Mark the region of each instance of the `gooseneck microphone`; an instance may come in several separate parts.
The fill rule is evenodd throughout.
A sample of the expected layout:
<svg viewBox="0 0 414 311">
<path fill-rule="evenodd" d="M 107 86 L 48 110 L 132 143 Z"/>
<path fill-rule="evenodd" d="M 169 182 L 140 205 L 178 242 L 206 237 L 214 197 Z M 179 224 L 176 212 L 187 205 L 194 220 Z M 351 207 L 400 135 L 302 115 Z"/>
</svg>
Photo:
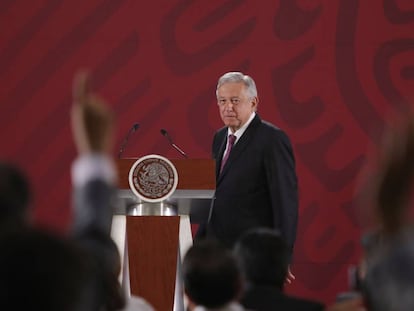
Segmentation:
<svg viewBox="0 0 414 311">
<path fill-rule="evenodd" d="M 175 144 L 173 143 L 172 139 L 168 133 L 165 129 L 161 129 L 160 132 L 168 141 L 173 148 L 177 150 L 180 154 L 186 158 L 188 158 L 187 154 Z"/>
<path fill-rule="evenodd" d="M 138 129 L 139 129 L 139 123 L 134 123 L 134 124 L 130 129 L 125 137 L 118 153 L 118 158 L 121 158 L 122 154 L 123 153 L 129 139 L 130 135 Z"/>
</svg>

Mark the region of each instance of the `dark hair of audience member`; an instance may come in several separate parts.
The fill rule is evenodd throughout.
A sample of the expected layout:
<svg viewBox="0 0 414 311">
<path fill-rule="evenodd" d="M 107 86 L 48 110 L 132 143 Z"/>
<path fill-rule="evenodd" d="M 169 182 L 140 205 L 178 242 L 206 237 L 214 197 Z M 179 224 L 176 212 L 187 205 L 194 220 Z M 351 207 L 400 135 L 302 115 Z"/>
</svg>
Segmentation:
<svg viewBox="0 0 414 311">
<path fill-rule="evenodd" d="M 0 162 L 0 220 L 1 230 L 4 230 L 4 227 L 22 226 L 28 221 L 28 206 L 31 199 L 31 195 L 30 186 L 28 180 L 22 171 L 12 164 L 4 162 Z"/>
<path fill-rule="evenodd" d="M 121 268 L 120 255 L 116 243 L 107 234 L 97 230 L 92 229 L 85 232 L 81 235 L 75 237 L 74 241 L 86 252 L 90 254 L 93 265 L 93 271 L 96 283 L 97 295 L 97 303 L 102 306 L 104 306 L 105 311 L 121 310 L 125 305 L 125 297 L 118 279 Z"/>
<path fill-rule="evenodd" d="M 366 260 L 367 271 L 363 283 L 363 290 L 368 308 L 373 311 L 392 310 L 398 311 L 407 310 L 412 310 L 414 306 L 413 292 L 414 288 L 412 281 L 414 277 L 414 252 L 413 233 L 410 223 L 409 213 L 412 203 L 412 188 L 414 184 L 414 114 L 411 112 L 406 114 L 388 130 L 379 151 L 378 160 L 375 164 L 371 178 L 371 186 L 363 189 L 369 194 L 368 198 L 372 199 L 377 222 L 378 231 L 369 236 L 367 246 L 369 251 Z"/>
<path fill-rule="evenodd" d="M 183 278 L 185 291 L 187 295 L 196 305 L 200 305 L 209 308 L 215 308 L 223 306 L 237 299 L 241 291 L 242 282 L 240 272 L 237 265 L 237 262 L 232 253 L 217 242 L 212 240 L 203 240 L 193 245 L 186 254 L 183 261 Z"/>
<path fill-rule="evenodd" d="M 237 259 L 239 263 L 245 279 L 249 285 L 249 283 L 261 285 L 272 285 L 282 290 L 284 285 L 287 274 L 289 262 L 289 251 L 284 241 L 276 231 L 264 228 L 250 230 L 245 233 L 236 244 L 234 250 Z"/>
<path fill-rule="evenodd" d="M 24 229 L 0 236 L 0 310 L 14 310 L 71 311 L 91 310 L 89 291 L 91 289 L 88 258 L 70 241 L 39 230 L 31 229 Z"/>
<path fill-rule="evenodd" d="M 412 198 L 412 189 L 414 178 L 414 113 L 408 113 L 392 127 L 387 131 L 378 156 L 378 160 L 373 171 L 374 171 L 370 180 L 371 184 L 366 190 L 371 195 L 375 209 L 379 226 L 385 235 L 393 235 L 399 232 L 404 226 L 404 222 L 406 222 L 409 203 Z"/>
</svg>

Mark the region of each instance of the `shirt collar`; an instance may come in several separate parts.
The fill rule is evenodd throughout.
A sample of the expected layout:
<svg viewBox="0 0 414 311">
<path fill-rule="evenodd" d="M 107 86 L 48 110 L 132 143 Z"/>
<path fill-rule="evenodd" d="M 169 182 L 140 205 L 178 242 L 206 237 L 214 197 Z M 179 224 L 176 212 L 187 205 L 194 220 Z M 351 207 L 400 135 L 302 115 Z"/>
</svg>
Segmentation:
<svg viewBox="0 0 414 311">
<path fill-rule="evenodd" d="M 228 128 L 228 132 L 227 136 L 231 135 L 231 134 L 236 136 L 236 138 L 235 143 L 236 143 L 246 130 L 249 125 L 252 121 L 256 115 L 257 114 L 253 111 L 250 116 L 247 122 L 240 128 L 233 133 L 232 132 L 230 128 Z"/>
</svg>

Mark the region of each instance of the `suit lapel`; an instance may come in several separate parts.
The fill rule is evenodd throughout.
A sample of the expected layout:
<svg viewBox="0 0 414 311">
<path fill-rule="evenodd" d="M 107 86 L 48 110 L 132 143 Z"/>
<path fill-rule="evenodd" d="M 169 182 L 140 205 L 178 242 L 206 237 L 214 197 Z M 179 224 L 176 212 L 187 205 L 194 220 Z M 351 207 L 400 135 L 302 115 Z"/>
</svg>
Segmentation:
<svg viewBox="0 0 414 311">
<path fill-rule="evenodd" d="M 261 121 L 260 117 L 256 113 L 256 115 L 246 130 L 234 146 L 226 163 L 220 175 L 219 173 L 220 167 L 218 167 L 218 177 L 217 184 L 220 182 L 232 165 L 243 152 L 249 144 L 254 136 L 254 134 Z M 221 155 L 219 164 L 221 164 L 221 160 L 226 146 L 227 140 L 227 134 L 224 139 L 224 143 L 221 147 L 220 154 Z"/>
</svg>

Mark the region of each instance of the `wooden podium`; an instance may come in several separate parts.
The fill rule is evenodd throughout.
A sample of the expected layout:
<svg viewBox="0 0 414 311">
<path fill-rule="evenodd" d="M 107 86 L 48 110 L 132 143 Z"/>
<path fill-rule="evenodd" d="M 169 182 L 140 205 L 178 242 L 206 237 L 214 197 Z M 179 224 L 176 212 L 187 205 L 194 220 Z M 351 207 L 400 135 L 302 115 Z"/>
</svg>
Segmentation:
<svg viewBox="0 0 414 311">
<path fill-rule="evenodd" d="M 178 171 L 178 183 L 176 191 L 166 202 L 177 206 L 177 216 L 146 216 L 134 215 L 128 208 L 142 202 L 132 193 L 129 187 L 128 177 L 130 169 L 137 159 L 118 159 L 117 164 L 119 182 L 118 185 L 120 201 L 117 208 L 116 214 L 125 216 L 125 253 L 121 252 L 127 267 L 123 269 L 128 275 L 127 279 L 129 284 L 123 284 L 129 289 L 131 294 L 142 297 L 152 304 L 157 311 L 172 311 L 178 295 L 183 295 L 181 288 L 177 288 L 177 258 L 180 258 L 179 252 L 180 248 L 180 215 L 188 215 L 191 209 L 196 208 L 194 202 L 199 199 L 211 200 L 214 194 L 215 184 L 215 161 L 208 159 L 170 159 Z"/>
</svg>

